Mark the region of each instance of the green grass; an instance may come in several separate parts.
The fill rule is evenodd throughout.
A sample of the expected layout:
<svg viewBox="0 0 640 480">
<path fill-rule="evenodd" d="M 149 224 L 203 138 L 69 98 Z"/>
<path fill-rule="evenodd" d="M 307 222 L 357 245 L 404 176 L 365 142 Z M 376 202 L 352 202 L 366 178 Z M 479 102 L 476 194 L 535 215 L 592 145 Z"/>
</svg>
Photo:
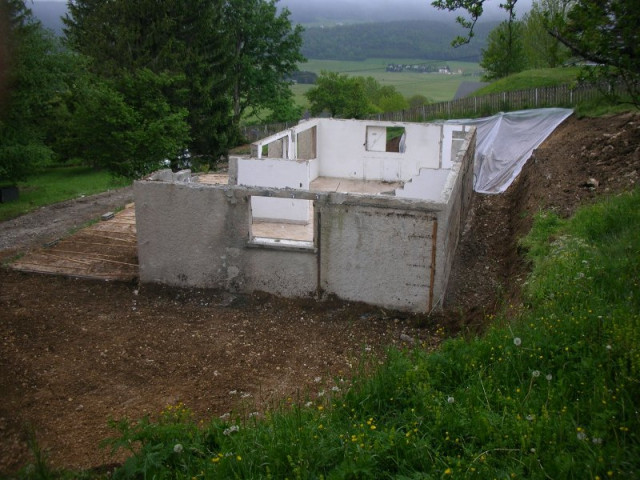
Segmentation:
<svg viewBox="0 0 640 480">
<path fill-rule="evenodd" d="M 107 444 L 129 451 L 131 456 L 112 478 L 383 479 L 499 478 L 556 479 L 639 478 L 640 467 L 640 269 L 640 189 L 579 211 L 574 218 L 566 221 L 546 212 L 538 215 L 530 235 L 521 242 L 534 266 L 520 307 L 507 306 L 507 312 L 493 319 L 492 326 L 482 337 L 448 339 L 435 354 L 419 348 L 403 351 L 391 350 L 385 363 L 370 374 L 362 373 L 351 380 L 334 379 L 323 396 L 285 400 L 281 407 L 254 415 L 240 415 L 198 425 L 184 405 L 167 406 L 156 421 L 121 421 L 113 424 L 118 435 Z"/>
<path fill-rule="evenodd" d="M 407 98 L 419 94 L 425 96 L 434 102 L 451 100 L 461 82 L 471 80 L 476 81 L 480 78 L 475 75 L 480 69 L 477 63 L 440 61 L 413 59 L 369 59 L 365 61 L 310 60 L 299 65 L 300 70 L 311 71 L 320 74 L 322 70 L 347 74 L 353 76 L 373 77 L 382 85 L 394 86 L 398 92 Z M 386 72 L 385 69 L 388 63 L 405 64 L 419 64 L 448 65 L 452 71 L 462 70 L 462 74 L 446 75 L 433 73 L 427 74 L 422 73 Z M 307 108 L 308 103 L 303 95 L 313 85 L 294 85 L 292 89 L 297 103 Z"/>
<path fill-rule="evenodd" d="M 557 68 L 549 68 L 523 71 L 509 76 L 493 82 L 475 92 L 475 96 L 497 93 L 508 91 L 527 90 L 532 88 L 553 86 L 574 83 L 577 79 L 580 71 L 580 67 L 561 67 Z"/>
<path fill-rule="evenodd" d="M 0 203 L 0 221 L 4 221 L 32 211 L 42 206 L 51 204 L 87 195 L 95 194 L 111 189 L 119 188 L 132 184 L 129 180 L 115 178 L 106 171 L 100 171 L 87 167 L 59 167 L 55 168 L 49 168 L 31 176 L 26 182 L 22 182 L 18 185 L 20 190 L 19 200 L 6 203 Z"/>
</svg>

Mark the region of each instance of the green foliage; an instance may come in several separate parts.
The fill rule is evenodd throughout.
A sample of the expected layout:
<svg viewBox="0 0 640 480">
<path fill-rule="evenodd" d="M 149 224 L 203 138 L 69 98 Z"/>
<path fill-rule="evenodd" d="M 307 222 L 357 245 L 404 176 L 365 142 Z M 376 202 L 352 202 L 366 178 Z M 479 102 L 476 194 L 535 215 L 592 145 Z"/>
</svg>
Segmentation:
<svg viewBox="0 0 640 480">
<path fill-rule="evenodd" d="M 637 27 L 640 22 L 640 3 L 621 0 L 580 0 L 569 9 L 567 23 L 552 30 L 555 35 L 577 56 L 595 65 L 584 69 L 584 79 L 604 86 L 603 92 L 609 93 L 609 86 L 621 81 L 626 88 L 632 104 L 640 109 L 640 47 L 637 36 Z"/>
<path fill-rule="evenodd" d="M 569 59 L 570 52 L 559 40 L 551 35 L 549 31 L 560 27 L 565 24 L 567 12 L 572 0 L 542 0 L 538 2 L 533 2 L 531 10 L 525 15 L 522 21 L 524 25 L 523 38 L 524 51 L 527 69 L 548 68 L 553 68 L 561 66 Z"/>
<path fill-rule="evenodd" d="M 504 21 L 495 29 L 489 34 L 487 49 L 483 49 L 483 55 L 480 64 L 485 70 L 484 78 L 489 81 L 505 77 L 511 74 L 522 71 L 525 67 L 524 47 L 522 40 L 522 35 L 524 28 L 522 22 L 512 21 Z"/>
<path fill-rule="evenodd" d="M 116 178 L 107 171 L 94 169 L 90 167 L 76 166 L 74 167 L 55 167 L 37 171 L 31 174 L 27 181 L 18 183 L 20 190 L 20 196 L 18 200 L 8 203 L 0 203 L 0 221 L 5 221 L 36 209 L 42 206 L 97 193 L 116 188 L 120 188 L 129 185 L 131 181 L 121 178 Z"/>
<path fill-rule="evenodd" d="M 349 118 L 361 118 L 368 114 L 373 113 L 373 109 L 367 98 L 364 83 L 362 77 L 350 77 L 345 74 L 339 74 L 335 72 L 322 72 L 317 81 L 315 86 L 304 94 L 310 102 L 310 110 L 313 115 L 317 115 L 327 110 L 332 117 Z"/>
<path fill-rule="evenodd" d="M 602 91 L 618 101 L 627 101 L 640 108 L 640 48 L 637 36 L 637 26 L 640 22 L 640 3 L 623 0 L 578 0 L 574 1 L 550 0 L 541 5 L 544 28 L 561 43 L 565 45 L 576 59 L 587 64 L 583 72 L 584 79 L 602 87 Z M 469 30 L 467 36 L 455 38 L 454 43 L 462 44 L 470 41 L 473 36 L 476 22 L 483 13 L 485 0 L 435 0 L 432 4 L 438 8 L 453 11 L 461 9 L 467 12 L 470 18 L 458 17 L 457 22 Z M 499 5 L 509 13 L 509 23 L 515 19 L 515 6 L 518 0 L 509 0 Z M 565 54 L 551 44 L 551 50 L 546 51 L 545 58 L 554 62 L 559 61 Z M 624 98 L 616 98 L 610 86 L 621 82 L 627 90 Z M 528 37 L 527 41 L 535 41 L 535 37 Z M 535 44 L 528 48 L 538 48 Z"/>
<path fill-rule="evenodd" d="M 310 110 L 313 115 L 317 115 L 325 111 L 334 117 L 347 118 L 361 118 L 372 113 L 403 110 L 409 107 L 407 100 L 392 86 L 383 86 L 372 77 L 351 77 L 345 74 L 323 71 L 316 82 L 316 86 L 307 91 L 305 95 L 310 103 Z"/>
<path fill-rule="evenodd" d="M 300 53 L 302 42 L 302 28 L 299 24 L 293 28 L 289 18 L 290 12 L 285 8 L 278 11 L 275 0 L 232 0 L 224 2 L 222 12 L 222 30 L 230 42 L 232 61 L 227 73 L 232 80 L 232 86 L 230 93 L 233 99 L 233 123 L 238 126 L 243 115 L 250 116 L 264 109 L 272 110 L 271 120 L 278 121 L 290 120 L 295 109 L 287 78 L 298 69 L 297 64 L 305 59 Z"/>
<path fill-rule="evenodd" d="M 47 132 L 55 128 L 52 121 L 59 104 L 59 93 L 65 89 L 65 74 L 72 57 L 59 48 L 55 39 L 41 28 L 24 6 L 23 2 L 13 1 L 6 4 L 8 8 L 10 28 L 7 34 L 8 69 L 6 76 L 7 93 L 0 116 L 0 184 L 13 184 L 26 178 L 39 167 L 48 163 L 55 157 L 51 146 L 46 143 Z"/>
<path fill-rule="evenodd" d="M 433 103 L 430 99 L 423 95 L 417 94 L 415 94 L 408 99 L 409 107 L 412 108 L 416 108 Z"/>
<path fill-rule="evenodd" d="M 163 89 L 172 84 L 172 79 L 163 75 L 157 75 L 147 69 L 141 69 L 132 74 L 123 76 L 118 83 L 102 81 L 97 77 L 90 78 L 90 83 L 77 90 L 72 98 L 72 114 L 69 127 L 68 153 L 96 167 L 105 168 L 117 175 L 129 178 L 138 178 L 160 168 L 164 159 L 177 157 L 187 144 L 188 138 L 187 112 L 183 109 L 173 110 L 163 93 Z M 90 137 L 91 143 L 86 142 Z"/>
<path fill-rule="evenodd" d="M 125 119 L 125 124 L 133 116 L 143 120 L 148 128 L 145 134 L 137 133 L 137 139 L 128 139 L 129 142 L 142 141 L 153 129 L 157 138 L 182 131 L 176 116 L 186 111 L 191 141 L 188 145 L 193 155 L 208 156 L 213 162 L 226 153 L 236 136 L 231 120 L 230 90 L 233 86 L 230 77 L 231 59 L 228 36 L 219 28 L 213 28 L 221 23 L 221 1 L 215 0 L 146 1 L 132 2 L 121 0 L 113 2 L 103 2 L 92 0 L 78 0 L 69 4 L 70 16 L 65 19 L 67 42 L 70 47 L 92 59 L 90 70 L 128 101 L 132 100 L 129 94 L 132 78 L 137 83 L 146 78 L 152 83 L 148 86 L 154 96 L 152 108 L 137 109 Z M 163 155 L 170 158 L 177 155 L 173 143 L 180 143 L 185 139 L 183 134 L 160 142 L 168 148 Z M 117 168 L 118 172 L 126 171 L 134 174 L 142 169 L 133 164 L 130 168 Z M 168 117 L 159 120 L 166 125 L 154 125 L 156 113 L 164 114 Z M 158 78 L 164 83 L 159 90 Z M 111 101 L 111 108 L 120 109 Z M 120 135 L 116 130 L 114 139 Z"/>
</svg>

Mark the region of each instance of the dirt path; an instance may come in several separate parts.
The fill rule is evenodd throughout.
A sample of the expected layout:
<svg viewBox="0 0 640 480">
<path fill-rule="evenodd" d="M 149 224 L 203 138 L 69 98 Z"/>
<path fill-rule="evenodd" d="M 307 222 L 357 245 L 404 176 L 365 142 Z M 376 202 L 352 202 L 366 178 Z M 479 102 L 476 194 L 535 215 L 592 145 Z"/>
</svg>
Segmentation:
<svg viewBox="0 0 640 480">
<path fill-rule="evenodd" d="M 235 412 L 260 412 L 277 402 L 298 402 L 345 387 L 339 378 L 348 379 L 357 368 L 361 355 L 374 362 L 389 345 L 409 345 L 411 339 L 431 349 L 445 336 L 463 330 L 480 331 L 499 304 L 516 302 L 520 284 L 527 272 L 516 241 L 530 227 L 533 214 L 542 209 L 552 209 L 565 216 L 571 214 L 578 206 L 638 185 L 640 168 L 640 115 L 622 115 L 603 119 L 569 119 L 541 146 L 507 194 L 496 196 L 474 195 L 472 210 L 454 266 L 444 312 L 431 317 L 396 314 L 369 307 L 338 302 L 288 301 L 260 295 L 244 296 L 208 291 L 179 291 L 130 283 L 102 282 L 15 272 L 5 268 L 0 271 L 0 392 L 0 474 L 13 472 L 30 459 L 25 439 L 32 430 L 56 467 L 89 468 L 120 461 L 98 447 L 99 442 L 112 434 L 107 425 L 108 418 L 138 418 L 146 414 L 155 415 L 167 405 L 183 401 L 200 419 Z M 60 237 L 73 228 L 131 201 L 130 189 L 56 205 L 0 225 L 0 259 Z"/>
<path fill-rule="evenodd" d="M 121 188 L 96 195 L 83 197 L 43 207 L 29 214 L 4 222 L 0 222 L 0 260 L 10 255 L 33 247 L 37 247 L 65 236 L 72 230 L 80 227 L 90 221 L 97 219 L 103 214 L 123 207 L 133 201 L 133 187 Z"/>
</svg>

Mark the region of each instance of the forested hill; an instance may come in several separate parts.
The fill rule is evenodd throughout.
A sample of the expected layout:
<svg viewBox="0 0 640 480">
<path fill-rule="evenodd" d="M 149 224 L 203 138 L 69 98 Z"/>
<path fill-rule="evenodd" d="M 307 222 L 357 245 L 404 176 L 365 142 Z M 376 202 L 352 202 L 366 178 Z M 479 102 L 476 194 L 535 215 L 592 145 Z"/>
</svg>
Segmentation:
<svg viewBox="0 0 640 480">
<path fill-rule="evenodd" d="M 307 27 L 303 34 L 304 41 L 302 52 L 308 59 L 363 60 L 369 58 L 420 58 L 438 60 L 480 61 L 481 49 L 485 47 L 488 33 L 496 24 L 486 23 L 477 26 L 474 39 L 470 44 L 455 48 L 451 46 L 451 42 L 460 32 L 453 21 L 447 22 L 428 20 L 417 20 L 415 21 L 399 21 L 375 23 L 366 23 L 326 27 Z"/>
<path fill-rule="evenodd" d="M 426 19 L 416 20 L 400 20 L 385 22 L 357 23 L 327 27 L 313 26 L 306 26 L 303 35 L 304 41 L 302 52 L 305 57 L 310 59 L 363 60 L 369 58 L 383 58 L 444 60 L 479 61 L 481 51 L 486 45 L 486 38 L 490 30 L 496 26 L 497 22 L 485 22 L 476 26 L 476 35 L 471 44 L 456 48 L 451 47 L 451 42 L 461 31 L 453 18 L 439 21 Z M 54 31 L 56 35 L 62 35 L 62 20 L 59 18 L 67 13 L 66 2 L 40 1 L 29 5 L 35 16 L 40 19 L 45 27 Z"/>
</svg>

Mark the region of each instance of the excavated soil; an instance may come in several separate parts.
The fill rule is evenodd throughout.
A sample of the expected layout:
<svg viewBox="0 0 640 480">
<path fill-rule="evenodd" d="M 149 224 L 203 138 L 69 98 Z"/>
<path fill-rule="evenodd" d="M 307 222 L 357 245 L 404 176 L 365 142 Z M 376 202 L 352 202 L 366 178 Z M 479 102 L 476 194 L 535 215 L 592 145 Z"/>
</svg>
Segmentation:
<svg viewBox="0 0 640 480">
<path fill-rule="evenodd" d="M 339 301 L 290 301 L 263 295 L 243 296 L 220 292 L 141 286 L 134 282 L 110 282 L 18 272 L 4 265 L 0 272 L 0 475 L 9 475 L 32 460 L 27 443 L 31 436 L 46 450 L 53 466 L 73 469 L 106 468 L 123 460 L 98 447 L 101 440 L 113 435 L 107 420 L 157 415 L 167 405 L 183 402 L 198 418 L 263 411 L 270 406 L 322 395 L 357 371 L 362 358 L 375 364 L 389 345 L 435 348 L 446 335 L 481 332 L 497 308 L 517 304 L 520 286 L 528 271 L 516 241 L 529 230 L 535 212 L 551 209 L 564 216 L 604 195 L 614 195 L 638 185 L 640 168 L 640 115 L 627 114 L 597 119 L 568 118 L 536 152 L 514 184 L 501 196 L 475 195 L 451 277 L 444 312 L 430 316 L 407 315 Z M 69 230 L 131 201 L 130 188 L 48 207 L 0 225 L 0 259 L 6 264 L 27 250 L 62 238 Z"/>
</svg>

